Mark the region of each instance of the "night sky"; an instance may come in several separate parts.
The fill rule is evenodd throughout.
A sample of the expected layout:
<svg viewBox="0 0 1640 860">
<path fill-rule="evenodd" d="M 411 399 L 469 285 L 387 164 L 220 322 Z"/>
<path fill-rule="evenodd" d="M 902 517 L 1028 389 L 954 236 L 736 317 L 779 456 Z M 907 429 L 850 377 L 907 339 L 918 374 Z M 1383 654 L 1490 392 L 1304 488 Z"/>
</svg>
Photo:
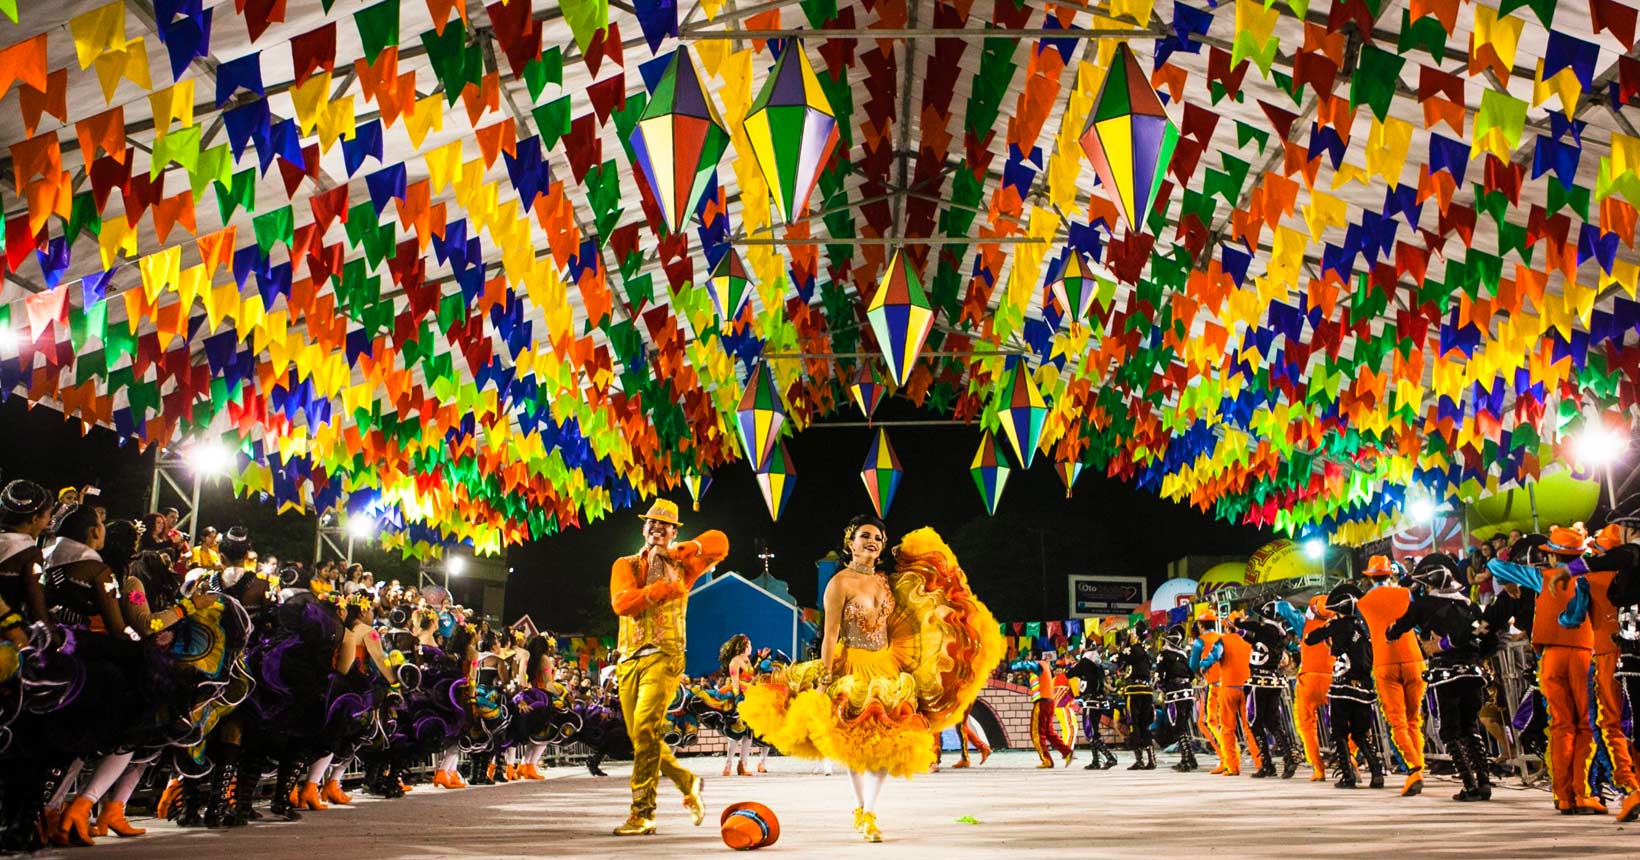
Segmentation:
<svg viewBox="0 0 1640 860">
<path fill-rule="evenodd" d="M 1066 574 L 1144 575 L 1155 585 L 1165 578 L 1165 565 L 1184 555 L 1246 555 L 1276 536 L 1266 531 L 1231 525 L 1101 475 L 1085 471 L 1069 501 L 1047 455 L 1040 455 L 1029 472 L 1013 471 L 995 517 L 988 517 L 968 469 L 982 433 L 972 426 L 894 427 L 891 421 L 929 418 L 904 401 L 886 401 L 879 411 L 905 472 L 887 519 L 891 544 L 909 530 L 931 525 L 950 542 L 977 592 L 1000 620 L 1060 619 L 1067 616 Z M 799 605 L 817 606 L 815 561 L 840 545 L 842 528 L 853 515 L 873 512 L 859 474 L 874 431 L 861 427 L 832 428 L 821 423 L 786 441 L 797 470 L 796 493 L 778 524 L 771 522 L 750 466 L 740 462 L 719 470 L 695 514 L 686 488 L 670 494 L 682 511 L 682 540 L 711 527 L 728 533 L 731 555 L 720 568 L 753 576 L 761 572 L 760 543 L 776 553 L 770 571 L 787 582 Z M 555 629 L 599 633 L 614 632 L 607 591 L 610 562 L 642 545 L 636 511 L 622 511 L 590 526 L 510 551 L 514 571 L 506 596 L 509 616 L 528 610 L 536 622 Z M 858 411 L 845 407 L 836 420 L 858 421 Z"/>
<path fill-rule="evenodd" d="M 1184 555 L 1246 555 L 1275 536 L 1267 531 L 1231 525 L 1092 472 L 1084 473 L 1068 501 L 1048 456 L 1039 456 L 1030 472 L 1013 471 L 995 517 L 988 517 L 967 469 L 981 436 L 978 428 L 953 424 L 933 427 L 894 427 L 893 421 L 930 418 L 906 402 L 890 400 L 879 411 L 905 472 L 887 519 L 891 544 L 908 530 L 932 525 L 952 544 L 977 593 L 1001 620 L 1058 619 L 1067 615 L 1066 576 L 1073 573 L 1143 576 L 1159 584 L 1168 563 Z M 872 510 L 859 474 L 873 431 L 863 427 L 830 427 L 820 423 L 787 442 L 797 470 L 796 494 L 778 524 L 771 522 L 751 469 L 742 462 L 718 471 L 696 514 L 685 489 L 671 495 L 684 514 L 683 539 L 710 527 L 724 530 L 730 538 L 731 555 L 721 568 L 755 576 L 763 569 L 757 554 L 765 545 L 776 554 L 771 566 L 802 606 L 817 605 L 815 561 L 840 544 L 842 526 L 854 515 Z M 507 588 L 507 621 L 528 612 L 539 625 L 554 630 L 607 634 L 615 629 L 607 594 L 609 563 L 641 545 L 636 511 L 620 511 L 594 524 L 510 550 L 508 562 L 515 570 Z M 35 479 L 53 488 L 95 481 L 103 487 L 114 516 L 135 516 L 144 511 L 153 456 L 119 444 L 112 431 L 95 430 L 82 439 L 78 424 L 47 408 L 26 409 L 22 397 L 0 404 L 0 475 Z M 226 480 L 218 480 L 207 496 L 205 522 L 217 525 L 246 524 L 265 550 L 311 555 L 312 517 L 274 516 L 272 505 L 228 498 Z M 389 562 L 379 555 L 365 562 L 382 574 Z M 854 409 L 844 408 L 837 421 L 857 420 Z"/>
</svg>

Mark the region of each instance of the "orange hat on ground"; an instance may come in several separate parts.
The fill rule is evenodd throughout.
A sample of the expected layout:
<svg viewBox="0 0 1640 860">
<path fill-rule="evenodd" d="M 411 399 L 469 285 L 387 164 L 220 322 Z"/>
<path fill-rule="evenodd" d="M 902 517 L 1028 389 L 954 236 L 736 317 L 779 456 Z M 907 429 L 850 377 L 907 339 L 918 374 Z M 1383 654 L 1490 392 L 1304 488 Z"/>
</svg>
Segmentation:
<svg viewBox="0 0 1640 860">
<path fill-rule="evenodd" d="M 1544 546 L 1545 550 L 1556 555 L 1581 556 L 1585 551 L 1588 539 L 1587 531 L 1580 522 L 1571 527 L 1556 526 L 1552 527 L 1548 536 L 1548 541 Z"/>
<path fill-rule="evenodd" d="M 1395 575 L 1396 571 L 1388 556 L 1382 555 L 1374 555 L 1370 557 L 1366 570 L 1362 571 L 1363 575 L 1369 577 L 1385 577 Z"/>
<path fill-rule="evenodd" d="M 766 805 L 752 801 L 744 801 L 732 804 L 723 810 L 720 821 L 721 836 L 725 844 L 736 850 L 751 850 L 772 845 L 779 839 L 780 831 L 778 819 Z"/>
</svg>

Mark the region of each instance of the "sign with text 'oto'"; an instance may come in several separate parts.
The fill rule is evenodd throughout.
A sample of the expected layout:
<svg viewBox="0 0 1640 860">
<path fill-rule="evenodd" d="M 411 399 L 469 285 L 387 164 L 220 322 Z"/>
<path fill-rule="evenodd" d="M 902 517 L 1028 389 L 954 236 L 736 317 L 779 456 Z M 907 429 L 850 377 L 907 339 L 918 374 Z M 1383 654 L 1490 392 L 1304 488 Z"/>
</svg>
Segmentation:
<svg viewBox="0 0 1640 860">
<path fill-rule="evenodd" d="M 1148 599 L 1148 586 L 1145 578 L 1112 576 L 1072 575 L 1069 580 L 1070 617 L 1083 617 L 1130 613 Z"/>
</svg>

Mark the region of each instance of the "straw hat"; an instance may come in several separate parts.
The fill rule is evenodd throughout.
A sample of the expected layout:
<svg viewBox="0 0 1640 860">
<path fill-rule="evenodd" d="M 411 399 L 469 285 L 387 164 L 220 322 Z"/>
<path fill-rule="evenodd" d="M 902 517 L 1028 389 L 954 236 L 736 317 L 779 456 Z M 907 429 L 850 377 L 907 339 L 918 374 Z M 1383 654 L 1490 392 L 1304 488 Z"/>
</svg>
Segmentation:
<svg viewBox="0 0 1640 860">
<path fill-rule="evenodd" d="M 778 841 L 780 830 L 778 819 L 766 805 L 752 801 L 744 801 L 732 804 L 723 810 L 720 820 L 721 836 L 725 844 L 736 850 L 751 850 L 768 846 Z"/>
<path fill-rule="evenodd" d="M 673 502 L 663 499 L 656 499 L 647 513 L 639 515 L 641 519 L 652 520 L 669 524 L 675 526 L 681 526 L 677 505 Z"/>
</svg>

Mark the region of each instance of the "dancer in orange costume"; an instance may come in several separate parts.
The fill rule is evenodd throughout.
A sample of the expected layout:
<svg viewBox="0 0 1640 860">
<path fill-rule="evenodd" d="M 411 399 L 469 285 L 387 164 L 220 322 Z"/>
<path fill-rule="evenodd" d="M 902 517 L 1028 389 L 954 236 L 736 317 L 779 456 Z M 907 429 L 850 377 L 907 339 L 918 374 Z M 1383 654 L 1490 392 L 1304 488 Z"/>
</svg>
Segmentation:
<svg viewBox="0 0 1640 860">
<path fill-rule="evenodd" d="M 1241 762 L 1238 729 L 1251 741 L 1252 733 L 1246 718 L 1246 685 L 1251 678 L 1252 645 L 1232 628 L 1219 635 L 1219 656 L 1216 662 L 1220 668 L 1218 741 L 1223 775 L 1239 777 Z M 1263 767 L 1263 760 L 1256 745 L 1249 743 L 1249 752 L 1256 770 Z M 1205 656 L 1202 661 L 1204 665 L 1212 665 Z M 1233 614 L 1230 619 L 1232 626 L 1237 616 Z"/>
<path fill-rule="evenodd" d="M 1202 735 L 1212 747 L 1220 763 L 1209 773 L 1224 774 L 1227 760 L 1219 740 L 1220 683 L 1222 672 L 1219 662 L 1222 657 L 1221 635 L 1218 631 L 1218 616 L 1211 608 L 1202 610 L 1197 620 L 1198 634 L 1192 644 L 1189 656 L 1189 667 L 1202 675 L 1205 691 L 1202 704 L 1198 710 L 1197 725 Z"/>
<path fill-rule="evenodd" d="M 1424 678 L 1425 662 L 1415 636 L 1410 631 L 1392 641 L 1386 637 L 1388 627 L 1405 614 L 1411 603 L 1411 591 L 1393 582 L 1393 577 L 1399 572 L 1386 556 L 1374 555 L 1362 575 L 1375 582 L 1358 601 L 1357 610 L 1368 625 L 1374 652 L 1374 673 L 1379 703 L 1393 743 L 1409 772 L 1400 796 L 1415 796 L 1422 792 L 1425 762 L 1422 705 L 1426 689 Z"/>
<path fill-rule="evenodd" d="M 1579 524 L 1574 528 L 1555 527 L 1549 536 L 1529 535 L 1514 543 L 1507 562 L 1494 559 L 1487 567 L 1499 581 L 1514 583 L 1537 592 L 1531 641 L 1538 652 L 1538 676 L 1540 689 L 1548 705 L 1550 723 L 1548 761 L 1556 807 L 1562 814 L 1607 814 L 1606 806 L 1594 795 L 1588 779 L 1588 767 L 1593 755 L 1593 739 L 1589 721 L 1589 677 L 1593 648 L 1593 633 L 1587 618 L 1570 610 L 1576 593 L 1551 566 L 1558 561 L 1579 562 L 1587 536 Z"/>
<path fill-rule="evenodd" d="M 631 782 L 632 800 L 629 818 L 613 832 L 618 836 L 654 834 L 657 788 L 663 774 L 677 786 L 695 825 L 700 826 L 704 816 L 701 794 L 703 779 L 680 766 L 662 737 L 668 708 L 679 688 L 685 661 L 685 619 L 689 592 L 698 578 L 728 555 L 728 540 L 721 531 L 703 531 L 694 541 L 673 545 L 680 524 L 676 504 L 658 499 L 643 517 L 644 548 L 640 553 L 618 559 L 612 566 L 610 590 L 612 607 L 619 618 L 618 642 L 622 658 L 616 669 L 622 712 L 635 752 Z"/>
<path fill-rule="evenodd" d="M 1606 749 L 1611 763 L 1612 782 L 1625 796 L 1618 818 L 1627 821 L 1640 816 L 1640 780 L 1636 776 L 1631 745 L 1622 725 L 1624 693 L 1617 672 L 1620 653 L 1617 638 L 1620 606 L 1611 599 L 1610 588 L 1618 570 L 1592 570 L 1581 579 L 1579 588 L 1587 592 L 1588 617 L 1592 627 L 1593 647 L 1592 668 L 1594 687 L 1595 729 Z M 1591 544 L 1591 551 L 1602 555 L 1624 544 L 1621 526 L 1613 522 L 1601 530 Z"/>
<path fill-rule="evenodd" d="M 1596 678 L 1596 696 L 1600 729 L 1612 753 L 1614 781 L 1622 785 L 1622 776 L 1617 767 L 1619 747 L 1628 754 L 1629 779 L 1633 780 L 1633 742 L 1625 746 L 1606 733 L 1607 717 L 1620 715 L 1622 698 L 1615 706 L 1608 706 L 1602 686 L 1623 684 L 1631 711 L 1640 711 L 1640 622 L 1640 552 L 1640 495 L 1631 495 L 1618 504 L 1595 541 L 1602 553 L 1587 559 L 1572 559 L 1550 588 L 1558 588 L 1561 576 L 1574 575 L 1581 577 L 1574 603 L 1586 597 L 1593 615 L 1594 658 L 1600 672 Z M 1625 823 L 1640 818 L 1640 791 L 1630 789 L 1620 804 L 1617 820 Z M 1614 651 L 1608 663 L 1602 661 L 1600 651 L 1609 642 Z M 1603 604 L 1615 613 L 1610 619 L 1602 619 Z M 1609 636 L 1602 628 L 1610 625 Z"/>
<path fill-rule="evenodd" d="M 1327 777 L 1325 762 L 1321 758 L 1319 732 L 1320 708 L 1327 703 L 1328 692 L 1332 682 L 1333 658 L 1328 640 L 1318 638 L 1315 644 L 1310 644 L 1310 634 L 1324 626 L 1335 614 L 1326 608 L 1327 595 L 1317 595 L 1309 601 L 1309 609 L 1301 637 L 1300 660 L 1294 704 L 1296 725 L 1303 745 L 1306 759 L 1312 768 L 1311 782 L 1324 781 Z"/>
</svg>

